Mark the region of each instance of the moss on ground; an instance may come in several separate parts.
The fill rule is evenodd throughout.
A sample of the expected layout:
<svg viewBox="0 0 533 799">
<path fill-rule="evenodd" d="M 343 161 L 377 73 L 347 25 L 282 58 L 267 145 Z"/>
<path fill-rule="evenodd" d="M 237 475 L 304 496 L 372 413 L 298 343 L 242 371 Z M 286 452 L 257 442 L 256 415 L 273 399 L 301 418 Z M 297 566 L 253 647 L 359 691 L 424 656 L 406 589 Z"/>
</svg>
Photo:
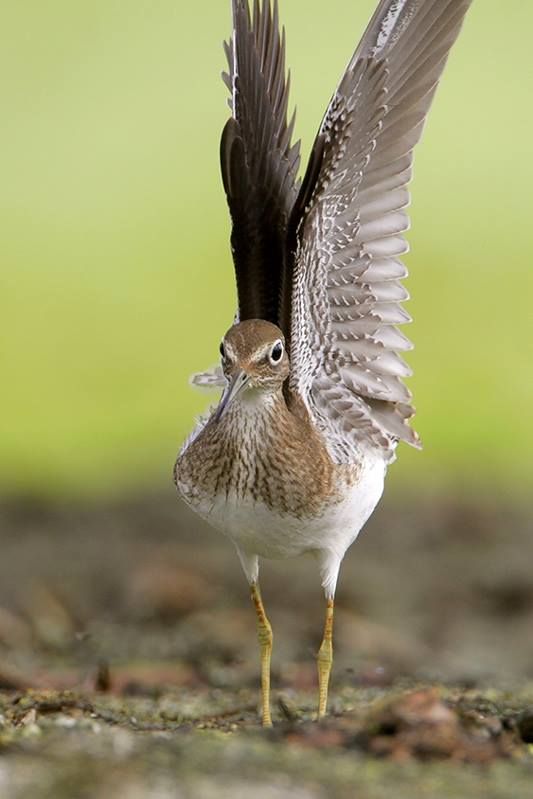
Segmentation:
<svg viewBox="0 0 533 799">
<path fill-rule="evenodd" d="M 533 685 L 513 692 L 477 691 L 423 685 L 406 690 L 404 684 L 386 689 L 344 690 L 335 698 L 336 713 L 320 724 L 313 722 L 309 696 L 302 694 L 291 697 L 292 719 L 287 718 L 286 700 L 279 703 L 274 729 L 264 731 L 258 726 L 253 693 L 165 691 L 157 698 L 54 691 L 3 692 L 0 696 L 0 795 L 14 799 L 81 799 L 117 795 L 134 798 L 231 797 L 354 797 L 361 799 L 440 799 L 472 796 L 487 799 L 520 799 L 532 796 L 533 758 L 521 734 L 533 697 Z"/>
</svg>

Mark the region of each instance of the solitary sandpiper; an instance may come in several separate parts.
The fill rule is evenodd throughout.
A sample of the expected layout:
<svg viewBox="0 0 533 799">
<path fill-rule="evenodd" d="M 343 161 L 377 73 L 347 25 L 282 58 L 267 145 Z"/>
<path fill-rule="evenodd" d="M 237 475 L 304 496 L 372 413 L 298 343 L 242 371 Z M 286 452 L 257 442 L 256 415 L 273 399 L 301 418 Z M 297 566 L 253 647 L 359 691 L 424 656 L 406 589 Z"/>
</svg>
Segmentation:
<svg viewBox="0 0 533 799">
<path fill-rule="evenodd" d="M 325 715 L 331 666 L 334 598 L 340 563 L 381 497 L 385 475 L 400 440 L 418 448 L 419 439 L 408 423 L 414 412 L 410 393 L 401 380 L 412 373 L 398 353 L 411 349 L 411 343 L 396 327 L 410 320 L 400 303 L 408 298 L 401 282 L 407 273 L 399 257 L 407 251 L 405 239 L 413 154 L 444 67 L 471 0 L 381 0 L 333 96 L 316 137 L 304 177 L 299 180 L 300 146 L 291 142 L 295 117 L 288 118 L 289 79 L 285 72 L 285 38 L 279 27 L 277 2 L 233 0 L 233 33 L 225 48 L 230 70 L 223 77 L 230 91 L 231 116 L 223 130 L 221 144 L 222 177 L 232 219 L 231 242 L 239 300 L 236 319 L 220 344 L 221 369 L 197 377 L 197 381 L 224 388 L 218 406 L 198 425 L 181 450 L 175 468 L 176 487 L 189 506 L 233 541 L 249 584 L 257 615 L 261 654 L 262 724 L 270 726 L 270 666 L 272 631 L 262 603 L 258 580 L 259 558 L 284 558 L 310 553 L 317 559 L 327 603 L 323 641 L 318 653 L 319 717 Z"/>
</svg>

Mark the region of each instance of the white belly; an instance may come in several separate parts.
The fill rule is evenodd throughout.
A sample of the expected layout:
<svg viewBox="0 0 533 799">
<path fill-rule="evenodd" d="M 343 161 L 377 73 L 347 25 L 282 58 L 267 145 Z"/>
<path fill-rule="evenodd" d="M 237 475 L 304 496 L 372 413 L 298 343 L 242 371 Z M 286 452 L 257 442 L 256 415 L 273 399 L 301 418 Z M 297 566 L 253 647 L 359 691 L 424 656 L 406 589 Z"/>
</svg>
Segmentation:
<svg viewBox="0 0 533 799">
<path fill-rule="evenodd" d="M 326 504 L 318 515 L 301 518 L 288 514 L 277 512 L 262 502 L 235 496 L 232 492 L 220 494 L 213 499 L 199 498 L 190 506 L 214 527 L 222 531 L 244 552 L 272 559 L 293 557 L 312 551 L 328 550 L 341 559 L 373 511 L 382 495 L 386 465 L 381 453 L 372 454 L 365 457 L 359 478 L 355 484 L 343 489 L 343 498 Z"/>
</svg>

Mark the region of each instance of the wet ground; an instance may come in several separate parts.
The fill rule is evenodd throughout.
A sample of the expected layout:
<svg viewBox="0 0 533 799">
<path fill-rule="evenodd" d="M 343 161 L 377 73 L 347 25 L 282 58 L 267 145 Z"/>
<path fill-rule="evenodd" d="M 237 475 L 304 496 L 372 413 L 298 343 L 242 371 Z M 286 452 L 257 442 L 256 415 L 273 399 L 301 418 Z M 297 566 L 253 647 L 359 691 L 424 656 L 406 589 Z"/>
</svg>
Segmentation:
<svg viewBox="0 0 533 799">
<path fill-rule="evenodd" d="M 156 799 L 175 797 L 357 797 L 361 799 L 431 797 L 530 797 L 533 793 L 533 510 L 487 498 L 465 501 L 443 497 L 397 502 L 387 499 L 347 557 L 341 575 L 336 614 L 335 657 L 329 719 L 315 723 L 316 683 L 314 658 L 321 636 L 323 605 L 316 565 L 312 559 L 262 565 L 263 598 L 274 629 L 273 685 L 275 729 L 263 732 L 258 724 L 258 660 L 254 616 L 243 576 L 231 545 L 187 513 L 170 494 L 105 505 L 58 507 L 34 500 L 5 501 L 0 508 L 0 797 L 124 797 Z"/>
</svg>

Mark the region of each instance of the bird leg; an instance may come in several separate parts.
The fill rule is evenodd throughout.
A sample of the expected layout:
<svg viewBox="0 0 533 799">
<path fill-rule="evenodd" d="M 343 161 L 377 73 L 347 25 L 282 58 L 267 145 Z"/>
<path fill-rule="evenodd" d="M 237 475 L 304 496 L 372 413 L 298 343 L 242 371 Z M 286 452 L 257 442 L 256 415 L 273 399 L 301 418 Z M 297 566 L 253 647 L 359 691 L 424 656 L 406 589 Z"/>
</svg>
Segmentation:
<svg viewBox="0 0 533 799">
<path fill-rule="evenodd" d="M 272 726 L 270 707 L 270 667 L 273 637 L 271 625 L 266 615 L 262 601 L 258 583 L 255 582 L 251 584 L 251 597 L 254 604 L 257 616 L 257 626 L 261 657 L 261 682 L 262 704 L 262 722 L 263 726 L 268 727 Z"/>
<path fill-rule="evenodd" d="M 319 684 L 319 697 L 318 718 L 320 719 L 326 715 L 329 682 L 333 659 L 333 646 L 332 642 L 334 607 L 334 601 L 331 597 L 327 602 L 326 614 L 323 639 L 317 657 L 317 661 Z"/>
</svg>

